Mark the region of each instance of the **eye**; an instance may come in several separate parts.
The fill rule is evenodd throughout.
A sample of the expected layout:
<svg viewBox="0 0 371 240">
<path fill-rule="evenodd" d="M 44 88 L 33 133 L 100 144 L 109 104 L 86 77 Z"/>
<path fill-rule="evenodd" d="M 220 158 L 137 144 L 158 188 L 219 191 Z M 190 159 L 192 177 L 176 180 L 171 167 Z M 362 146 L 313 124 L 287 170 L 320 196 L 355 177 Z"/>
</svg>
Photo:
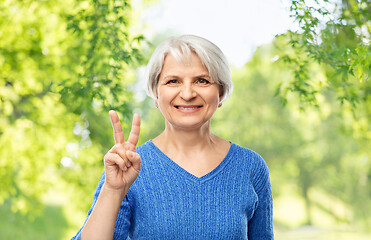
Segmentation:
<svg viewBox="0 0 371 240">
<path fill-rule="evenodd" d="M 210 84 L 210 81 L 207 80 L 203 78 L 199 78 L 197 81 L 197 83 L 204 85 Z"/>
<path fill-rule="evenodd" d="M 166 85 L 168 85 L 171 84 L 169 85 L 173 84 L 177 84 L 178 82 L 179 81 L 175 79 L 170 79 L 172 80 L 168 80 L 166 83 Z"/>
</svg>

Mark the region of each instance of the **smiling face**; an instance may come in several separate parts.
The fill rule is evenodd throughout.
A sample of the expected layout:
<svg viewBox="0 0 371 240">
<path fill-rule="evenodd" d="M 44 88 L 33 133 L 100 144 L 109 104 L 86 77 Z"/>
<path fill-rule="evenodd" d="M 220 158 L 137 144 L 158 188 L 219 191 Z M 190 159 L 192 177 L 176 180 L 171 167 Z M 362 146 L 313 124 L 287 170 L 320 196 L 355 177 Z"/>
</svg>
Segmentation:
<svg viewBox="0 0 371 240">
<path fill-rule="evenodd" d="M 179 62 L 169 53 L 165 58 L 162 71 L 159 77 L 157 88 L 157 103 L 159 108 L 166 120 L 166 124 L 169 124 L 173 127 L 183 129 L 194 129 L 209 125 L 212 116 L 218 107 L 221 95 L 220 86 L 212 80 L 207 69 L 206 69 L 197 55 L 192 53 L 189 61 L 183 62 Z"/>
</svg>

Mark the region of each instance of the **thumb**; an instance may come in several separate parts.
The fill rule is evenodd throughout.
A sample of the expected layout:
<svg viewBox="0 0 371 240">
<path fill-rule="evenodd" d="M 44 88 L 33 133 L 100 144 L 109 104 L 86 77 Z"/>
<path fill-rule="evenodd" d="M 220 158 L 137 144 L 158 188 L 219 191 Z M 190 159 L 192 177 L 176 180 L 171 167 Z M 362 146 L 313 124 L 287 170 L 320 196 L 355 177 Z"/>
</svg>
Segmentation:
<svg viewBox="0 0 371 240">
<path fill-rule="evenodd" d="M 128 150 L 126 152 L 126 156 L 131 163 L 134 168 L 135 169 L 139 171 L 141 167 L 140 159 L 140 155 L 138 153 Z"/>
</svg>

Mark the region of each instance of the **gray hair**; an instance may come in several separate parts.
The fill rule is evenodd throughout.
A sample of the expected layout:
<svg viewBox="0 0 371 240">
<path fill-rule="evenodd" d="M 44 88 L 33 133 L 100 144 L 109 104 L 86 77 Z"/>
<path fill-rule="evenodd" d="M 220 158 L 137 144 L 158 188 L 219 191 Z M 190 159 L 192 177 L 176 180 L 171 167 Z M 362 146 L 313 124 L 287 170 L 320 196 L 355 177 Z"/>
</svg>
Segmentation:
<svg viewBox="0 0 371 240">
<path fill-rule="evenodd" d="M 192 53 L 195 53 L 200 59 L 203 64 L 207 69 L 210 75 L 211 79 L 221 86 L 222 92 L 221 103 L 228 99 L 231 94 L 233 87 L 230 70 L 227 60 L 221 50 L 213 43 L 203 38 L 192 35 L 183 35 L 179 37 L 172 37 L 159 44 L 153 53 L 146 68 L 147 94 L 154 99 L 157 99 L 157 93 L 156 89 L 158 84 L 160 74 L 162 70 L 164 61 L 167 54 L 171 54 L 177 61 L 184 61 L 184 57 L 190 59 Z"/>
</svg>

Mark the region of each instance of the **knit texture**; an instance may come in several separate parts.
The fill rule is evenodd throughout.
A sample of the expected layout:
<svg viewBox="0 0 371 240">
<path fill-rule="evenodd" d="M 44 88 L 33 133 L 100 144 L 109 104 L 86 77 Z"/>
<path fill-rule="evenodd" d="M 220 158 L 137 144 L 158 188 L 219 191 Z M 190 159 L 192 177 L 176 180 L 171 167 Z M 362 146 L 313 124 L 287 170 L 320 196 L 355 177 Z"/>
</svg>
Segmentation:
<svg viewBox="0 0 371 240">
<path fill-rule="evenodd" d="M 174 162 L 156 147 L 151 140 L 136 148 L 141 157 L 141 170 L 136 180 L 130 188 L 119 210 L 115 228 L 114 239 L 224 239 L 273 240 L 272 195 L 268 167 L 260 155 L 251 150 L 244 148 L 232 143 L 228 153 L 221 163 L 214 170 L 199 178 L 189 173 Z M 87 212 L 89 216 L 96 202 L 105 178 L 103 173 L 95 192 L 91 209 Z M 80 239 L 81 230 L 71 239 Z"/>
</svg>

